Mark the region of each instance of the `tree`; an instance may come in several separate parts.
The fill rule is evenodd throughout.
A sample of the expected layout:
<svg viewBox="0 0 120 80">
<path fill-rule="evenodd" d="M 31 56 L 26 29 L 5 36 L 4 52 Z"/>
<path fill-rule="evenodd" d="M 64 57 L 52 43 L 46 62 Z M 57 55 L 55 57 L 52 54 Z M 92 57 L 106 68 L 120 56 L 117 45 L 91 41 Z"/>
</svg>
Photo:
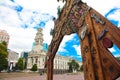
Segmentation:
<svg viewBox="0 0 120 80">
<path fill-rule="evenodd" d="M 80 68 L 80 71 L 83 71 L 83 63 Z"/>
<path fill-rule="evenodd" d="M 31 71 L 37 71 L 37 64 L 34 64 L 31 69 Z"/>
<path fill-rule="evenodd" d="M 70 60 L 72 61 L 68 63 L 69 67 L 69 72 L 78 71 L 79 67 L 79 64 L 74 60 Z"/>
<path fill-rule="evenodd" d="M 3 58 L 1 59 L 0 60 L 0 72 L 3 70 L 8 68 L 8 63 L 7 59 Z"/>
<path fill-rule="evenodd" d="M 73 71 L 71 62 L 68 63 L 69 68 L 69 72 L 72 72 Z"/>
<path fill-rule="evenodd" d="M 116 57 L 119 61 L 120 61 L 120 57 Z"/>
<path fill-rule="evenodd" d="M 0 42 L 0 72 L 3 70 L 8 68 L 8 63 L 7 58 L 8 54 L 7 49 L 7 45 L 5 41 L 4 40 L 1 44 Z"/>
<path fill-rule="evenodd" d="M 7 58 L 8 54 L 7 47 L 7 45 L 5 41 L 4 40 L 1 44 L 0 42 L 0 58 Z"/>
<path fill-rule="evenodd" d="M 25 69 L 25 65 L 24 58 L 19 58 L 18 62 L 16 64 L 15 68 L 19 70 L 24 70 Z"/>
</svg>

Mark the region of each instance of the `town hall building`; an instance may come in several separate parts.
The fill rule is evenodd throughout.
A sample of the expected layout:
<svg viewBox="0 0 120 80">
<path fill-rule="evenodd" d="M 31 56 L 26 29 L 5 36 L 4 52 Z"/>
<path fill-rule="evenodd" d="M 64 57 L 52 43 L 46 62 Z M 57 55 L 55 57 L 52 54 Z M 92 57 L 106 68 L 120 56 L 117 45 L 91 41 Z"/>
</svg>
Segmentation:
<svg viewBox="0 0 120 80">
<path fill-rule="evenodd" d="M 44 72 L 44 68 L 46 53 L 47 52 L 43 50 L 43 34 L 42 33 L 43 29 L 41 28 L 39 28 L 37 32 L 34 41 L 35 39 L 35 41 L 34 45 L 32 49 L 28 54 L 27 69 L 31 69 L 34 64 L 37 64 L 38 69 L 40 72 Z M 68 63 L 69 62 L 73 59 L 72 58 L 58 55 L 56 55 L 54 61 L 54 73 L 63 73 L 67 72 L 69 68 Z"/>
</svg>

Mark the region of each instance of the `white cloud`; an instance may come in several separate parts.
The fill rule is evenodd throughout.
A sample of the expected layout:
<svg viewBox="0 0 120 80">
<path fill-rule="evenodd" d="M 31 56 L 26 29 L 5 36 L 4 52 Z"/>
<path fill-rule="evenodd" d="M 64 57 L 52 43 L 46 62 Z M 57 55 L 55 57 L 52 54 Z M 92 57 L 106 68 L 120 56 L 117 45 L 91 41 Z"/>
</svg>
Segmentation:
<svg viewBox="0 0 120 80">
<path fill-rule="evenodd" d="M 120 54 L 115 54 L 114 57 L 116 57 L 120 56 Z"/>
<path fill-rule="evenodd" d="M 63 53 L 68 52 L 63 46 L 62 47 L 61 45 L 59 49 L 58 48 L 58 53 L 61 52 L 65 52 Z"/>
<path fill-rule="evenodd" d="M 48 17 L 44 17 L 41 18 L 41 16 L 43 16 L 42 13 L 49 13 L 49 14 L 54 16 L 57 17 L 57 6 L 59 5 L 63 5 L 62 2 L 58 3 L 57 0 L 53 1 L 49 0 L 15 0 L 15 3 L 12 2 L 8 0 L 0 0 L 0 29 L 2 29 L 7 30 L 7 31 L 10 35 L 10 37 L 9 48 L 17 52 L 20 52 L 26 50 L 31 50 L 32 44 L 34 42 L 34 38 L 35 36 L 36 30 L 33 29 L 34 26 L 40 22 L 39 18 L 42 19 L 43 20 L 47 18 Z M 85 2 L 90 6 L 94 8 L 99 12 L 104 15 L 112 8 L 116 7 L 120 7 L 119 2 L 120 4 L 120 0 L 83 0 L 83 2 Z M 50 44 L 50 42 L 52 38 L 52 36 L 50 36 L 50 30 L 54 25 L 55 24 L 51 21 L 48 21 L 43 31 L 44 36 L 44 42 Z M 60 46 L 59 51 L 68 51 L 64 49 L 66 42 L 73 39 L 74 35 L 73 33 L 72 35 L 68 36 L 70 35 L 65 36 Z M 11 6 L 17 6 L 19 5 L 23 7 L 23 10 L 20 12 L 16 12 L 13 8 L 12 10 Z M 80 50 L 80 46 L 76 46 L 76 44 L 74 47 L 79 54 L 77 55 L 81 55 Z M 118 16 L 120 15 L 116 12 L 114 16 L 114 14 L 108 17 L 111 18 L 116 18 L 117 21 L 120 18 L 116 17 L 118 18 L 114 17 L 117 15 Z M 23 25 L 26 24 L 27 24 L 29 28 L 25 29 L 21 28 L 22 24 Z M 33 11 L 37 11 L 39 13 L 37 14 L 33 14 Z M 35 19 L 34 20 L 34 21 L 31 25 L 31 18 Z"/>
<path fill-rule="evenodd" d="M 1 25 L 0 23 L 0 29 L 6 30 L 10 36 L 10 38 L 8 48 L 15 51 L 19 53 L 23 51 L 30 51 L 32 46 L 33 41 L 34 43 L 34 39 L 36 32 L 37 31 L 31 28 L 23 29 L 24 28 L 11 27 L 4 25 L 6 24 Z"/>
<path fill-rule="evenodd" d="M 79 45 L 73 45 L 73 46 L 75 49 L 77 53 L 77 55 L 81 56 L 81 46 Z"/>
<path fill-rule="evenodd" d="M 60 45 L 60 49 L 59 47 L 58 52 L 69 52 L 65 49 L 66 43 L 66 42 L 72 40 L 74 38 L 75 34 L 70 34 L 72 35 L 68 35 L 64 36 L 64 37 Z"/>
<path fill-rule="evenodd" d="M 28 9 L 39 10 L 44 13 L 48 13 L 52 15 L 57 16 L 57 15 L 56 12 L 57 14 L 57 9 L 58 5 L 59 5 L 63 6 L 62 2 L 58 3 L 57 0 L 53 1 L 49 0 L 43 0 L 45 1 L 41 0 L 17 0 L 15 1 L 24 7 L 24 8 Z"/>
<path fill-rule="evenodd" d="M 93 8 L 99 12 L 103 15 L 104 15 L 108 12 L 113 8 L 118 7 L 120 7 L 119 2 L 120 4 L 120 0 L 82 0 L 82 1 L 87 3 L 89 6 Z"/>
<path fill-rule="evenodd" d="M 25 23 L 28 27 L 35 27 L 36 26 L 37 27 L 38 26 L 39 28 L 40 24 L 39 26 L 40 22 L 45 22 L 45 23 L 50 20 L 51 20 L 52 16 L 52 15 L 47 14 L 43 13 L 40 12 L 42 11 L 29 10 L 23 9 L 23 11 L 18 15 L 20 15 L 19 18 L 22 22 L 24 26 Z"/>
<path fill-rule="evenodd" d="M 43 22 L 51 19 L 51 15 L 47 15 L 40 12 L 40 10 L 27 9 L 23 8 L 24 9 L 20 12 L 18 12 L 9 6 L 15 5 L 13 6 L 17 5 L 16 6 L 18 5 L 16 3 L 12 3 L 12 5 L 10 1 L 6 0 L 2 2 L 1 1 L 1 0 L 0 1 L 0 29 L 6 30 L 9 34 L 10 35 L 10 39 L 9 43 L 8 48 L 15 51 L 19 53 L 23 51 L 30 51 L 32 46 L 32 44 L 34 41 L 36 30 L 32 28 L 38 25 L 40 21 L 44 21 Z M 23 25 L 27 25 L 29 27 L 25 29 L 22 28 Z M 47 31 L 46 30 L 44 34 L 49 32 Z M 34 13 L 32 12 L 36 12 L 36 14 Z M 32 21 L 33 18 L 33 23 Z M 48 38 L 47 40 L 49 40 Z"/>
<path fill-rule="evenodd" d="M 18 14 L 16 13 L 17 12 L 7 7 L 1 6 L 0 7 L 0 19 L 1 17 L 0 22 L 3 23 L 4 23 L 8 25 L 8 26 L 17 27 L 21 27 L 19 26 L 23 23 L 18 19 Z"/>
<path fill-rule="evenodd" d="M 106 17 L 110 20 L 114 20 L 119 22 L 118 25 L 120 28 L 120 8 L 116 10 L 116 11 Z"/>
<path fill-rule="evenodd" d="M 51 41 L 52 37 L 52 35 L 50 35 L 50 30 L 53 29 L 54 25 L 54 22 L 53 21 L 49 21 L 48 23 L 47 21 L 45 28 L 43 28 L 43 35 L 44 43 L 47 43 L 49 45 Z"/>
<path fill-rule="evenodd" d="M 115 50 L 112 46 L 112 48 L 108 48 L 108 49 L 111 53 L 115 52 Z"/>
</svg>

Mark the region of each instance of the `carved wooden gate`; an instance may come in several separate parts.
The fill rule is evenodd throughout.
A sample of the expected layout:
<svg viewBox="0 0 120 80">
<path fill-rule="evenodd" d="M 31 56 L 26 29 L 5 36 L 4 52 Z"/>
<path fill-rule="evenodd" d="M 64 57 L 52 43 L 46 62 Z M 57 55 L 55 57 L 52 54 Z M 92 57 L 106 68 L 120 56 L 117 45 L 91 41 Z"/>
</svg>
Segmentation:
<svg viewBox="0 0 120 80">
<path fill-rule="evenodd" d="M 118 48 L 120 48 L 120 30 L 116 27 L 100 14 L 92 8 L 88 6 L 80 0 L 66 0 L 66 3 L 63 8 L 60 12 L 59 18 L 56 21 L 54 18 L 55 24 L 54 28 L 51 33 L 53 37 L 51 42 L 49 46 L 46 58 L 45 68 L 47 69 L 47 80 L 53 80 L 53 64 L 54 58 L 61 42 L 63 38 L 65 35 L 69 35 L 73 33 L 77 33 L 80 39 L 81 43 L 81 49 L 83 65 L 84 72 L 84 76 L 85 80 L 113 80 L 119 77 L 120 75 L 120 64 L 116 59 L 111 53 L 108 49 L 109 47 L 110 49 L 113 45 L 113 44 L 117 45 Z"/>
</svg>

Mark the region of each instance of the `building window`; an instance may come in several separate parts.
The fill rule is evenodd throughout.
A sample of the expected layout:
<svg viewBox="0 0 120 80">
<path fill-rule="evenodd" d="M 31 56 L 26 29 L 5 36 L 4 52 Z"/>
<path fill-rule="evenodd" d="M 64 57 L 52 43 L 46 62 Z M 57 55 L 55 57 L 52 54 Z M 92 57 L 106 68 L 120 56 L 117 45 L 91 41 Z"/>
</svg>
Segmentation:
<svg viewBox="0 0 120 80">
<path fill-rule="evenodd" d="M 33 64 L 33 58 L 31 56 L 32 66 Z"/>
<path fill-rule="evenodd" d="M 35 63 L 39 62 L 38 61 L 38 59 L 36 57 Z"/>
<path fill-rule="evenodd" d="M 44 62 L 44 57 L 43 59 L 43 64 Z"/>
</svg>

